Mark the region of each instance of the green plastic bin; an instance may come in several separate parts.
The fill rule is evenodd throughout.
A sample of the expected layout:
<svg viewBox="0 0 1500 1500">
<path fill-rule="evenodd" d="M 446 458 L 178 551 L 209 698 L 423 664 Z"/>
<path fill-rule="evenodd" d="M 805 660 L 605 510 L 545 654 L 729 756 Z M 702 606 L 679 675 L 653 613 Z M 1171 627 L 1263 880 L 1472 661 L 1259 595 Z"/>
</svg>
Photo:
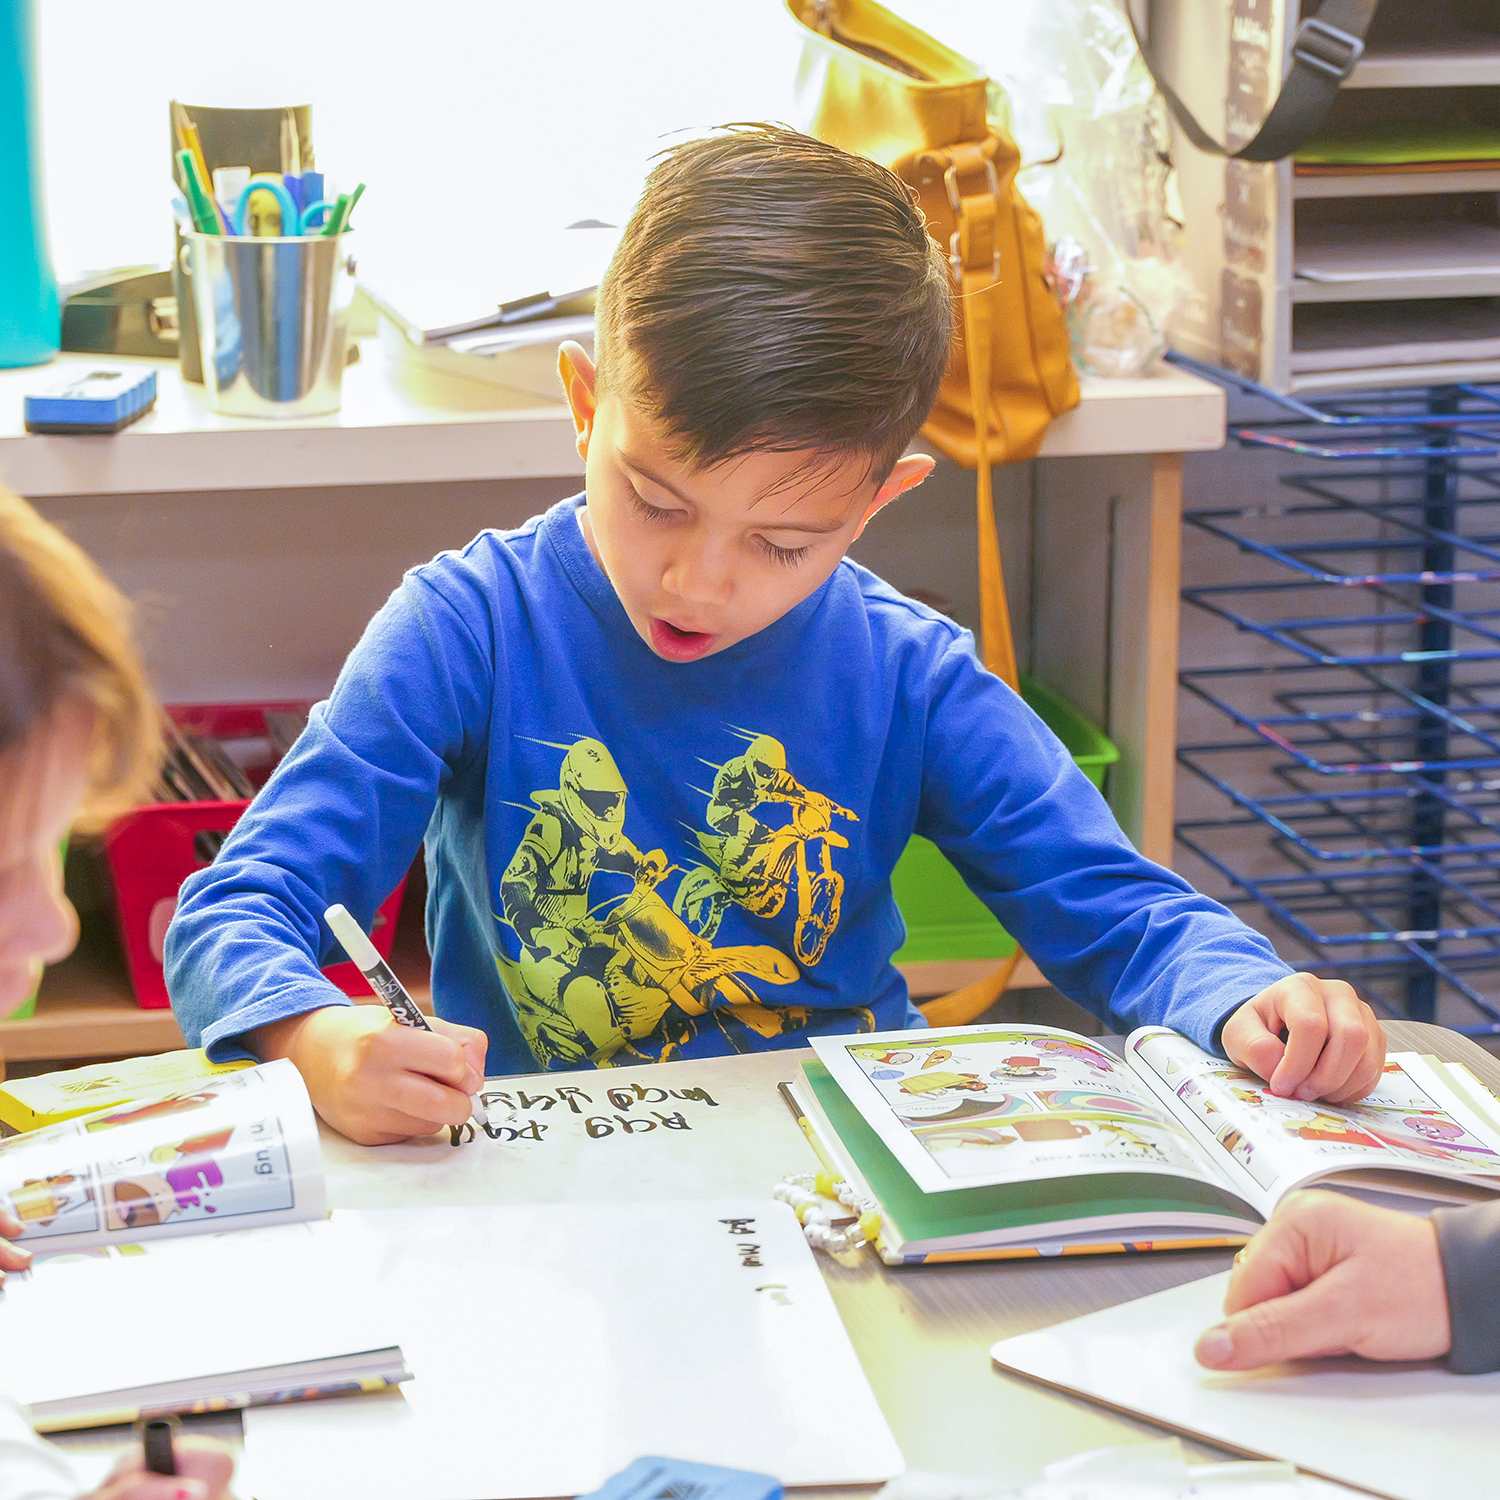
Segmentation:
<svg viewBox="0 0 1500 1500">
<path fill-rule="evenodd" d="M 1009 957 L 1018 945 L 985 905 L 969 890 L 962 877 L 937 847 L 925 838 L 913 837 L 891 875 L 894 895 L 907 927 L 907 941 L 893 956 L 893 963 L 908 963 Z M 1075 707 L 1039 683 L 1023 677 L 1020 689 L 1026 702 L 1055 733 L 1094 785 L 1102 790 L 1106 769 L 1120 758 L 1116 746 Z"/>
</svg>

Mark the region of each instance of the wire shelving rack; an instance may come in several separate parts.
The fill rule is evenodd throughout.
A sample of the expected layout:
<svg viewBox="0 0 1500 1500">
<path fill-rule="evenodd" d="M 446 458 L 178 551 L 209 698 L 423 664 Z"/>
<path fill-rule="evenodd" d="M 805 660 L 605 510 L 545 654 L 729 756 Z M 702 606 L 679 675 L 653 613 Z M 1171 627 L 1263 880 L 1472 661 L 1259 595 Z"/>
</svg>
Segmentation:
<svg viewBox="0 0 1500 1500">
<path fill-rule="evenodd" d="M 1500 392 L 1464 385 L 1297 400 L 1180 356 L 1173 360 L 1268 404 L 1270 414 L 1230 425 L 1234 442 L 1306 458 L 1309 465 L 1284 474 L 1265 503 L 1191 510 L 1185 523 L 1239 553 L 1242 578 L 1184 588 L 1185 603 L 1235 628 L 1246 659 L 1182 672 L 1182 686 L 1212 711 L 1219 736 L 1179 747 L 1179 762 L 1223 797 L 1224 813 L 1180 822 L 1177 840 L 1228 882 L 1231 904 L 1258 904 L 1284 936 L 1283 956 L 1329 977 L 1345 977 L 1387 1013 L 1431 1022 L 1442 1008 L 1467 1035 L 1500 1035 Z"/>
</svg>

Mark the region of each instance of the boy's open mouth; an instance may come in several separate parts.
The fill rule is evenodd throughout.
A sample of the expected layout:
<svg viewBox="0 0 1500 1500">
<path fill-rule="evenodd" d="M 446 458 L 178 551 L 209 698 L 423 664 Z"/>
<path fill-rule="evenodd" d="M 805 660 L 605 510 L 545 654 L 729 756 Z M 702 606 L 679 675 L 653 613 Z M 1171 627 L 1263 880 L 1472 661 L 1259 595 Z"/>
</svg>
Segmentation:
<svg viewBox="0 0 1500 1500">
<path fill-rule="evenodd" d="M 650 617 L 650 643 L 657 653 L 667 659 L 677 661 L 693 660 L 706 654 L 714 639 L 712 633 L 684 630 L 659 617 Z"/>
</svg>

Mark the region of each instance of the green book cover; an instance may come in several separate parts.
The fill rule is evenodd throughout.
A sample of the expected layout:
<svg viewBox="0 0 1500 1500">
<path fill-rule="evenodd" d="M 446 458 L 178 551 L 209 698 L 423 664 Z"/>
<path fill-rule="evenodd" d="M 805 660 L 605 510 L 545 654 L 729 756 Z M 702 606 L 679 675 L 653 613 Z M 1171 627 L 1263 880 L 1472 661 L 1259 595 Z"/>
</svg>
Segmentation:
<svg viewBox="0 0 1500 1500">
<path fill-rule="evenodd" d="M 903 1242 L 932 1241 L 1019 1227 L 1121 1215 L 1161 1215 L 1165 1225 L 1182 1213 L 1208 1214 L 1224 1218 L 1224 1234 L 1241 1233 L 1244 1223 L 1258 1224 L 1259 1216 L 1226 1190 L 1209 1183 L 1156 1174 L 1095 1174 L 923 1193 L 819 1060 L 803 1064 L 805 1078 L 824 1114 L 880 1204 L 884 1215 Z"/>
</svg>

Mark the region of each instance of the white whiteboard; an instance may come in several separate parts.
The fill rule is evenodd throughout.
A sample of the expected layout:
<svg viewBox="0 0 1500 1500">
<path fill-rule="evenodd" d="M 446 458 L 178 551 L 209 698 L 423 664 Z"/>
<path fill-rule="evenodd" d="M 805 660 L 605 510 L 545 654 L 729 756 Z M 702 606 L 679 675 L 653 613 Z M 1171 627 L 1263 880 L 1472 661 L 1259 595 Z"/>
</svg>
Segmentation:
<svg viewBox="0 0 1500 1500">
<path fill-rule="evenodd" d="M 903 1470 L 901 1458 L 795 1217 L 783 1204 L 744 1199 L 633 1203 L 586 1202 L 507 1208 L 338 1211 L 333 1221 L 344 1235 L 363 1231 L 413 1380 L 397 1392 L 246 1411 L 245 1456 L 235 1491 L 264 1500 L 484 1500 L 587 1493 L 641 1455 L 667 1456 L 768 1473 L 791 1485 L 878 1483 Z"/>
</svg>

